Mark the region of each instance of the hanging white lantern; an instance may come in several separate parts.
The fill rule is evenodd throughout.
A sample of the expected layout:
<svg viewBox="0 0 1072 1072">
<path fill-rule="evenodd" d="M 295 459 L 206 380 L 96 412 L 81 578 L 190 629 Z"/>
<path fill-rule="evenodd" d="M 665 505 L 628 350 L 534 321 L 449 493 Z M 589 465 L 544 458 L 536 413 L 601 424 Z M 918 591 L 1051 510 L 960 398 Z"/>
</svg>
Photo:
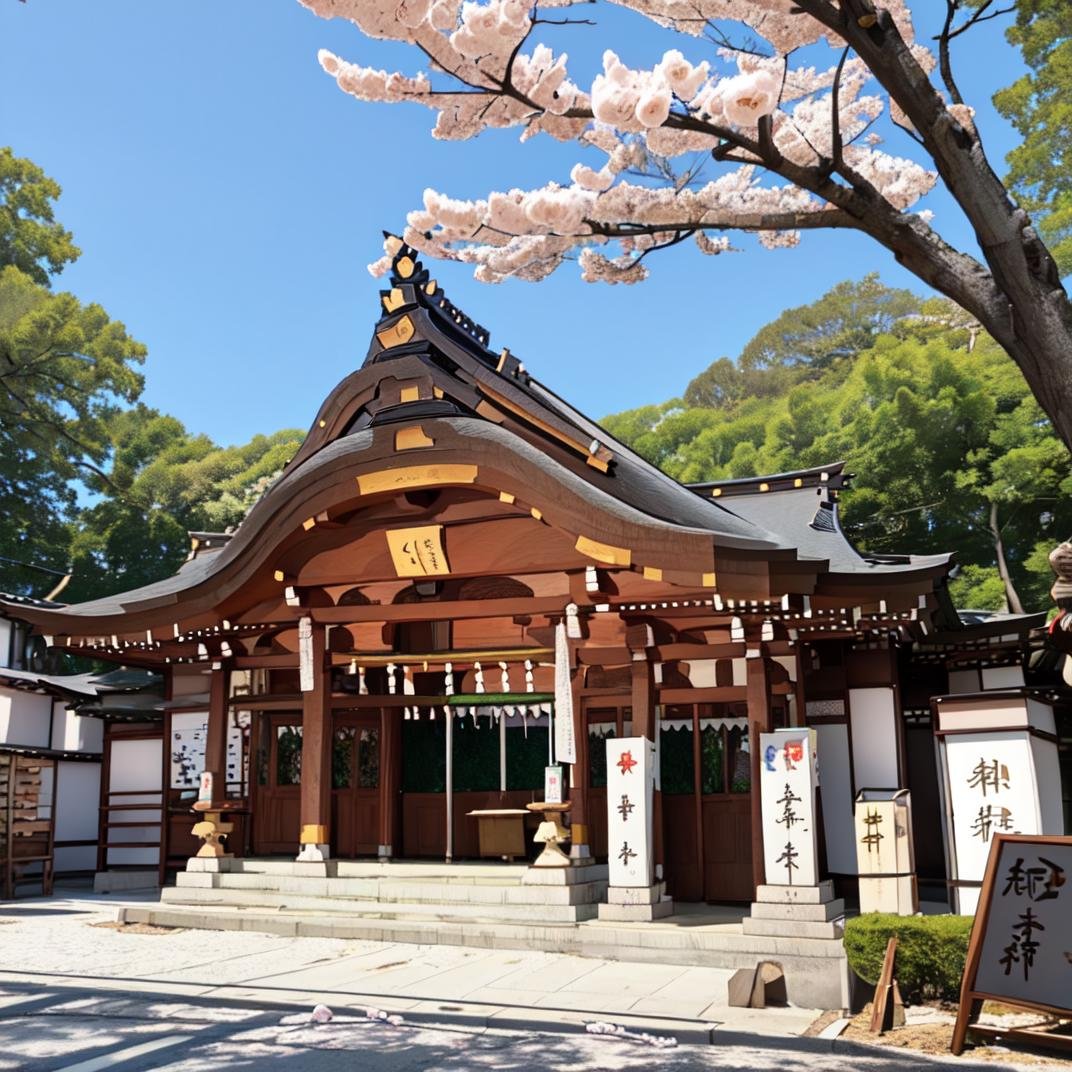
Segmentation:
<svg viewBox="0 0 1072 1072">
<path fill-rule="evenodd" d="M 509 670 L 507 662 L 500 662 L 499 666 L 501 673 L 501 692 L 507 694 L 511 691 L 510 688 Z"/>
<path fill-rule="evenodd" d="M 386 667 L 387 675 L 388 693 L 392 695 L 396 694 L 396 682 L 395 675 L 396 667 L 394 663 L 389 663 Z"/>
<path fill-rule="evenodd" d="M 525 670 L 525 676 L 526 692 L 534 692 L 534 686 L 533 665 L 531 659 L 526 659 L 524 664 Z"/>
<path fill-rule="evenodd" d="M 444 694 L 448 696 L 453 695 L 455 691 L 453 668 L 452 663 L 447 662 L 444 667 L 444 673 L 445 677 L 444 684 Z"/>
<path fill-rule="evenodd" d="M 485 692 L 484 675 L 480 662 L 474 662 L 475 680 L 475 692 L 481 694 Z"/>
</svg>

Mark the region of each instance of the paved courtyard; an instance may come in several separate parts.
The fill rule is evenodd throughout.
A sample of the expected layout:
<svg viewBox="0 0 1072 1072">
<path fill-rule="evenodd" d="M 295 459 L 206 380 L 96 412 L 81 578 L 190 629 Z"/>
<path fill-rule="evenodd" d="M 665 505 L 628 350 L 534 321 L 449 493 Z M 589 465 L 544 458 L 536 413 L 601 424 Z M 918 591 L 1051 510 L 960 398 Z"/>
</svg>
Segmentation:
<svg viewBox="0 0 1072 1072">
<path fill-rule="evenodd" d="M 835 1048 L 829 1039 L 798 1037 L 817 1017 L 817 1009 L 741 1010 L 725 1006 L 726 970 L 601 961 L 556 954 L 272 936 L 248 932 L 156 931 L 114 928 L 117 899 L 74 897 L 0 903 L 0 1072 L 134 1072 L 151 1069 L 187 1072 L 211 1069 L 349 1070 L 555 1069 L 648 1069 L 656 1062 L 668 1072 L 724 1069 L 895 1072 L 942 1066 L 918 1057 Z M 586 1034 L 585 1023 L 603 1019 L 682 1042 L 673 1048 Z M 310 1024 L 309 1012 L 321 1000 L 332 1006 L 336 1017 L 328 1024 Z M 402 1016 L 398 1025 L 368 1019 L 369 1007 Z"/>
</svg>

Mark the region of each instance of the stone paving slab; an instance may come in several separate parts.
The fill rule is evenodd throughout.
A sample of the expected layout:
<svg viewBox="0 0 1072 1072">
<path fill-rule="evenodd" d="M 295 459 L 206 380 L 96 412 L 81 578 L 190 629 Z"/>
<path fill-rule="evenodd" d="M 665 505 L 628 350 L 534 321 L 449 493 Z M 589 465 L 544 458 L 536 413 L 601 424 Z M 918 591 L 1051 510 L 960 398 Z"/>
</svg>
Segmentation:
<svg viewBox="0 0 1072 1072">
<path fill-rule="evenodd" d="M 478 950 L 461 947 L 277 936 L 245 931 L 167 931 L 140 934 L 97 925 L 115 918 L 115 906 L 110 900 L 53 900 L 0 905 L 0 917 L 14 921 L 4 927 L 4 953 L 0 986 L 35 984 L 46 992 L 87 987 L 138 993 L 142 1000 L 206 997 L 308 1008 L 319 1001 L 357 1008 L 373 1005 L 435 1023 L 437 1017 L 460 1023 L 521 1023 L 559 1030 L 594 1019 L 625 1020 L 692 1039 L 709 1035 L 714 1021 L 703 1010 L 722 1009 L 719 1022 L 778 1035 L 799 1033 L 818 1013 L 793 1009 L 767 1009 L 760 1020 L 735 1015 L 756 1010 L 725 1010 L 727 969 L 587 959 L 565 954 L 518 950 Z M 48 905 L 47 913 L 34 914 L 35 906 Z"/>
</svg>

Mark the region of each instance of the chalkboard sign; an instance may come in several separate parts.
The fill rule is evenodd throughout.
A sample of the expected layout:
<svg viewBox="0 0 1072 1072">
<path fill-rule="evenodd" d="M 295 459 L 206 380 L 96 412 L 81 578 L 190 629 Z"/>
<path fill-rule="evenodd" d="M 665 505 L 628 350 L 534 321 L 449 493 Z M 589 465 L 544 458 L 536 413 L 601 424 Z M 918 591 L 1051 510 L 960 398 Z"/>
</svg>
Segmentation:
<svg viewBox="0 0 1072 1072">
<path fill-rule="evenodd" d="M 968 1030 L 994 1035 L 996 1029 L 973 1027 L 985 998 L 1066 1017 L 1072 1016 L 1072 837 L 997 834 L 993 839 L 966 958 L 959 1009 L 952 1040 L 952 1052 L 961 1054 Z M 1034 1042 L 1068 1042 L 1058 1036 L 1031 1036 Z"/>
</svg>

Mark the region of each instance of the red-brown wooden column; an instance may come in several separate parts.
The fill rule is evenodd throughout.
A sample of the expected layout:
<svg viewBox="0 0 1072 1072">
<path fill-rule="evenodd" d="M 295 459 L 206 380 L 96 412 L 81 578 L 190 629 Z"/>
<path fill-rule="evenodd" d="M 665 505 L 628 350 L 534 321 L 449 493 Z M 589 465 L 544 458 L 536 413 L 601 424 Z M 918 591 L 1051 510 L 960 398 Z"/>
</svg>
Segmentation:
<svg viewBox="0 0 1072 1072">
<path fill-rule="evenodd" d="M 401 791 L 401 728 L 400 709 L 385 707 L 380 709 L 380 756 L 379 787 L 380 827 L 378 851 L 379 858 L 388 860 L 402 855 L 400 817 Z"/>
<path fill-rule="evenodd" d="M 226 743 L 227 739 L 229 670 L 224 664 L 211 671 L 204 759 L 204 771 L 213 775 L 213 802 L 221 802 L 227 799 L 226 766 Z"/>
<path fill-rule="evenodd" d="M 325 627 L 306 618 L 299 625 L 300 643 L 304 649 L 302 661 L 303 685 L 310 684 L 311 688 L 303 688 L 302 748 L 300 814 L 300 860 L 318 862 L 329 858 L 331 734 L 330 673 L 325 656 L 326 642 Z M 304 635 L 307 629 L 312 636 Z"/>
<path fill-rule="evenodd" d="M 760 788 L 760 733 L 771 731 L 770 684 L 769 666 L 764 655 L 747 659 L 747 703 L 748 711 L 751 773 L 750 777 L 751 835 L 753 883 L 757 887 L 765 882 L 764 848 Z"/>
</svg>

